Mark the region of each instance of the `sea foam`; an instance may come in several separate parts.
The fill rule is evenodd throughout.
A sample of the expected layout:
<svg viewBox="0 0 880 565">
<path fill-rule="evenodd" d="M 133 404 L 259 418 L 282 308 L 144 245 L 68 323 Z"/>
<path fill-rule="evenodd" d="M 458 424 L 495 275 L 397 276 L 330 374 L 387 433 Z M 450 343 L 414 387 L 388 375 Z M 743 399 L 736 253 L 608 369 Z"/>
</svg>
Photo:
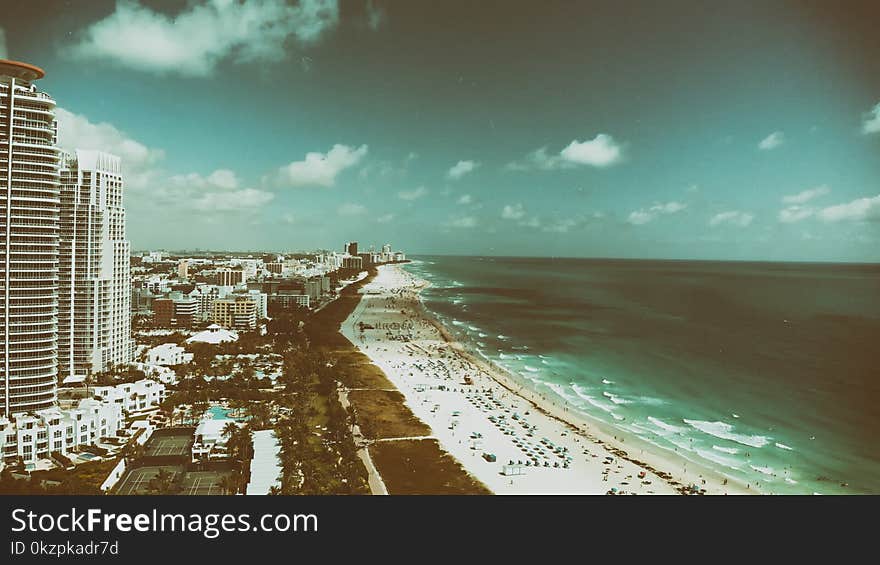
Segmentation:
<svg viewBox="0 0 880 565">
<path fill-rule="evenodd" d="M 681 427 L 669 424 L 659 419 L 652 416 L 650 416 L 646 419 L 653 425 L 662 430 L 667 432 L 678 433 L 684 432 L 686 428 Z"/>
<path fill-rule="evenodd" d="M 612 413 L 613 407 L 608 406 L 600 402 L 584 392 L 584 389 L 575 384 L 571 386 L 571 388 L 579 398 L 593 406 L 610 414 Z"/>
<path fill-rule="evenodd" d="M 613 403 L 618 405 L 623 404 L 629 404 L 630 401 L 619 397 L 609 392 L 606 391 L 602 394 L 607 398 Z"/>
<path fill-rule="evenodd" d="M 683 419 L 683 421 L 692 427 L 704 433 L 718 438 L 733 441 L 745 445 L 757 448 L 761 448 L 769 443 L 770 439 L 766 436 L 741 434 L 733 431 L 733 426 L 727 423 L 718 421 L 711 422 L 707 421 Z"/>
<path fill-rule="evenodd" d="M 761 466 L 749 465 L 752 469 L 756 471 L 765 475 L 771 476 L 775 475 L 775 471 L 772 467 L 766 466 Z"/>
</svg>

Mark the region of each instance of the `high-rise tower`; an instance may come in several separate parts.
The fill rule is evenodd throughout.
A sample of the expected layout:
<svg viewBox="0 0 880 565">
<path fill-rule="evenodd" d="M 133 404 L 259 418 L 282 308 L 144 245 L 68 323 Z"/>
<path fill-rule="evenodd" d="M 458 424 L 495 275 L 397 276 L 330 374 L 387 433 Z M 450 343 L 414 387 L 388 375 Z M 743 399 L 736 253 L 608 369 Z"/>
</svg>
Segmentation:
<svg viewBox="0 0 880 565">
<path fill-rule="evenodd" d="M 57 378 L 56 355 L 58 230 L 59 212 L 59 169 L 55 115 L 55 101 L 47 94 L 38 90 L 33 82 L 45 76 L 42 70 L 29 64 L 0 59 L 0 237 L 3 243 L 0 249 L 0 415 L 8 415 L 50 407 L 55 403 Z"/>
<path fill-rule="evenodd" d="M 123 206 L 123 181 L 120 158 L 103 152 L 77 150 L 75 155 L 63 154 L 61 159 L 58 345 L 59 373 L 63 379 L 74 380 L 132 360 L 130 301 L 130 244 L 125 238 L 125 210 Z"/>
</svg>

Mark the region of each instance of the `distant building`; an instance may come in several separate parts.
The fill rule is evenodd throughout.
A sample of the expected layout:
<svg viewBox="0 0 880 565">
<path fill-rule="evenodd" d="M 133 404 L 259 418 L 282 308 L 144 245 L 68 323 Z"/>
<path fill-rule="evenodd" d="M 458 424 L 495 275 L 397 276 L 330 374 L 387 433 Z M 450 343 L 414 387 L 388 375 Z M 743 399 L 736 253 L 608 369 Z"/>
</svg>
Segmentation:
<svg viewBox="0 0 880 565">
<path fill-rule="evenodd" d="M 256 327 L 257 313 L 257 305 L 249 296 L 243 295 L 236 295 L 238 296 L 228 298 L 220 299 L 214 301 L 211 319 L 215 323 L 228 328 L 245 329 L 252 329 Z"/>
<path fill-rule="evenodd" d="M 174 304 L 174 312 L 175 324 L 179 327 L 191 327 L 198 318 L 199 310 L 199 299 L 187 296 L 185 297 L 177 298 L 173 300 Z"/>
<path fill-rule="evenodd" d="M 153 307 L 153 300 L 157 297 L 150 290 L 144 287 L 134 286 L 131 292 L 131 312 L 137 314 L 151 314 Z"/>
<path fill-rule="evenodd" d="M 214 283 L 219 286 L 235 286 L 243 282 L 244 282 L 244 272 L 239 269 L 234 269 L 222 268 L 216 270 L 214 277 Z"/>
<path fill-rule="evenodd" d="M 265 264 L 266 270 L 274 274 L 279 274 L 279 275 L 283 272 L 284 268 L 284 262 L 271 262 Z"/>
<path fill-rule="evenodd" d="M 188 279 L 188 260 L 183 259 L 178 262 L 178 277 L 183 280 Z"/>
<path fill-rule="evenodd" d="M 247 294 L 256 306 L 256 315 L 258 320 L 264 319 L 268 318 L 268 298 L 267 294 L 256 290 L 249 290 Z"/>
<path fill-rule="evenodd" d="M 174 318 L 175 310 L 174 301 L 168 298 L 157 298 L 152 301 L 153 311 L 153 320 L 156 325 L 163 327 L 170 327 Z"/>
<path fill-rule="evenodd" d="M 342 268 L 347 269 L 363 269 L 364 264 L 362 258 L 357 256 L 352 256 L 350 257 L 343 257 L 342 262 Z"/>
<path fill-rule="evenodd" d="M 315 301 L 319 300 L 322 294 L 322 283 L 320 278 L 316 279 L 312 279 L 305 282 L 305 293 L 309 296 L 310 300 Z"/>
<path fill-rule="evenodd" d="M 349 242 L 345 245 L 344 252 L 352 256 L 358 256 L 358 242 L 354 241 L 355 242 Z"/>
</svg>

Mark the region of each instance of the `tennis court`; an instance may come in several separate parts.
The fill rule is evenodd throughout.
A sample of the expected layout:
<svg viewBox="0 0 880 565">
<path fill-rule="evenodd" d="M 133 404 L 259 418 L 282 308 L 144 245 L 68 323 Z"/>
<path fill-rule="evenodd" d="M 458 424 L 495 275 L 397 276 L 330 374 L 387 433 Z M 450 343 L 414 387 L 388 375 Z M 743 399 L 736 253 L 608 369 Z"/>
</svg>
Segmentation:
<svg viewBox="0 0 880 565">
<path fill-rule="evenodd" d="M 115 490 L 116 494 L 123 495 L 134 495 L 149 494 L 149 484 L 151 480 L 159 475 L 160 470 L 164 470 L 172 474 L 172 480 L 183 471 L 182 467 L 174 466 L 150 466 L 132 469 L 128 473 L 120 482 Z"/>
<path fill-rule="evenodd" d="M 224 494 L 223 489 L 218 485 L 222 479 L 227 473 L 212 471 L 193 471 L 185 473 L 182 489 L 179 494 L 186 495 L 219 495 Z"/>
<path fill-rule="evenodd" d="M 193 439 L 191 435 L 167 435 L 169 436 L 152 437 L 145 447 L 145 456 L 180 456 L 188 454 L 190 450 L 190 445 Z"/>
</svg>

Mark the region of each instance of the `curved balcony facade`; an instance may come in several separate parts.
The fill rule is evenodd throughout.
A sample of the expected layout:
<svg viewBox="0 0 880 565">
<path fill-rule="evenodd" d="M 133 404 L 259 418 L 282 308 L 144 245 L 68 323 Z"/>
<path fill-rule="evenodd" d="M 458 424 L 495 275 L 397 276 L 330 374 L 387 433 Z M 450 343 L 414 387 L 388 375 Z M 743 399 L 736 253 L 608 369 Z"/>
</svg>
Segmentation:
<svg viewBox="0 0 880 565">
<path fill-rule="evenodd" d="M 10 415 L 54 406 L 57 396 L 57 327 L 59 192 L 59 156 L 56 144 L 55 102 L 50 96 L 38 90 L 33 82 L 43 76 L 41 69 L 22 63 L 0 60 L 0 211 L 0 237 L 4 241 L 0 253 L 0 399 L 0 414 Z"/>
</svg>

